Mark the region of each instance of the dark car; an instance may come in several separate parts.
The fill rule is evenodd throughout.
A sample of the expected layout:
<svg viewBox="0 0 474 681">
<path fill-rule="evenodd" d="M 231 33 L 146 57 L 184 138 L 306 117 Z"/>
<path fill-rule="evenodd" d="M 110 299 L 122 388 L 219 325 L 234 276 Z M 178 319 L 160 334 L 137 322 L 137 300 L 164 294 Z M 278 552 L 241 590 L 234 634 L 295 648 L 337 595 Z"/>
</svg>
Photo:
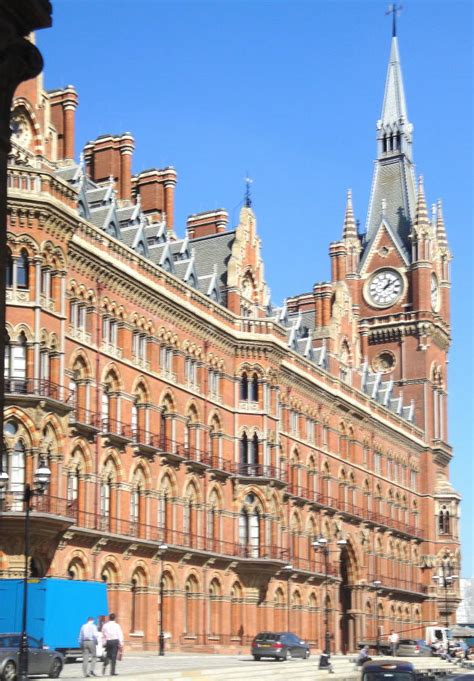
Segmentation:
<svg viewBox="0 0 474 681">
<path fill-rule="evenodd" d="M 289 632 L 260 632 L 254 639 L 251 646 L 251 653 L 255 660 L 259 660 L 263 657 L 271 657 L 280 661 L 287 660 L 298 657 L 305 659 L 310 658 L 310 649 L 308 643 L 301 639 L 293 633 Z"/>
<path fill-rule="evenodd" d="M 426 657 L 432 656 L 432 650 L 430 646 L 425 643 L 425 641 L 416 639 L 400 639 L 397 650 L 397 655 L 401 657 L 409 656 Z"/>
<path fill-rule="evenodd" d="M 416 681 L 416 676 L 413 664 L 406 661 L 395 661 L 391 658 L 386 660 L 381 660 L 376 662 L 372 661 L 365 663 L 362 668 L 362 676 L 361 681 Z"/>
<path fill-rule="evenodd" d="M 52 678 L 56 678 L 60 676 L 64 662 L 62 654 L 57 651 L 44 648 L 39 640 L 32 637 L 28 636 L 28 669 L 29 675 L 46 675 Z M 20 634 L 16 633 L 8 633 L 4 634 L 0 634 L 0 679 L 3 681 L 15 681 L 18 674 L 18 654 L 20 642 Z"/>
</svg>

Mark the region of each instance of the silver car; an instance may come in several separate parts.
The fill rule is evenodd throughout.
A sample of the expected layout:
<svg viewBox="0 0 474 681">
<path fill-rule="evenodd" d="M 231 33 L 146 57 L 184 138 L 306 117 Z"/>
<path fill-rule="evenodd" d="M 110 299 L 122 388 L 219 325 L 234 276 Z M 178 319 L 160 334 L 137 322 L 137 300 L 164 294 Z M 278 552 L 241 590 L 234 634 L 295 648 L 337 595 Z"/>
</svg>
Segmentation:
<svg viewBox="0 0 474 681">
<path fill-rule="evenodd" d="M 55 650 L 51 650 L 42 646 L 41 642 L 28 635 L 28 671 L 29 675 L 39 675 L 43 674 L 53 678 L 59 678 L 64 664 L 64 660 L 62 654 Z M 18 663 L 20 639 L 20 634 L 16 633 L 8 633 L 4 634 L 0 634 L 0 679 L 3 681 L 15 681 L 18 674 Z"/>
</svg>

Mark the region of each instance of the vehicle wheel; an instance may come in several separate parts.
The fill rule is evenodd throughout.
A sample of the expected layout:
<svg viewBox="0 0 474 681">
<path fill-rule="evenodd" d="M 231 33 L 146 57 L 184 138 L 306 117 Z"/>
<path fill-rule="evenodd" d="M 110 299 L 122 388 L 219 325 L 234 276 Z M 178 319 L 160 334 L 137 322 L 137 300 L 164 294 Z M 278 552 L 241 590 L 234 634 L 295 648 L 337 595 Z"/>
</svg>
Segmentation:
<svg viewBox="0 0 474 681">
<path fill-rule="evenodd" d="M 62 665 L 61 661 L 57 658 L 55 658 L 52 663 L 49 673 L 49 677 L 52 678 L 57 678 L 60 676 L 62 669 Z"/>
<path fill-rule="evenodd" d="M 15 681 L 17 674 L 16 666 L 14 662 L 12 661 L 8 661 L 5 666 L 3 672 L 2 677 L 3 681 Z"/>
<path fill-rule="evenodd" d="M 285 652 L 284 660 L 288 661 L 292 659 L 292 655 L 290 650 L 288 648 Z"/>
<path fill-rule="evenodd" d="M 256 661 L 260 661 L 261 657 L 258 655 L 253 655 L 254 660 Z"/>
<path fill-rule="evenodd" d="M 304 659 L 309 659 L 310 655 L 311 654 L 309 649 L 305 651 Z"/>
</svg>

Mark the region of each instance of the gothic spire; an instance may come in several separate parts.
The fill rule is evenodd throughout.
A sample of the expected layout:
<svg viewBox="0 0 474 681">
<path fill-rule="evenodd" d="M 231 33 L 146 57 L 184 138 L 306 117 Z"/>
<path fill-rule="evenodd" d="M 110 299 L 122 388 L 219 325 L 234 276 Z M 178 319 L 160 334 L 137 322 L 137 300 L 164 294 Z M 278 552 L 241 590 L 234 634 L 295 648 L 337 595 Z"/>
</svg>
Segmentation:
<svg viewBox="0 0 474 681">
<path fill-rule="evenodd" d="M 420 228 L 430 228 L 430 222 L 426 202 L 424 187 L 423 176 L 420 175 L 418 185 L 418 191 L 416 207 L 415 212 L 414 225 Z"/>
<path fill-rule="evenodd" d="M 343 231 L 343 240 L 347 239 L 358 238 L 357 228 L 355 220 L 353 211 L 352 198 L 352 190 L 348 188 L 347 195 L 346 206 L 345 213 Z"/>
<path fill-rule="evenodd" d="M 438 243 L 441 247 L 447 247 L 448 245 L 443 215 L 442 204 L 441 200 L 438 200 L 437 205 L 437 211 L 436 232 Z"/>
<path fill-rule="evenodd" d="M 366 247 L 361 260 L 361 267 L 365 261 L 364 255 L 368 253 L 382 223 L 380 208 L 382 201 L 385 207 L 383 221 L 388 226 L 400 249 L 408 261 L 410 256 L 409 235 L 411 231 L 416 202 L 416 186 L 412 161 L 412 126 L 408 118 L 398 46 L 398 36 L 391 37 L 391 47 L 385 85 L 381 117 L 377 122 L 377 153 L 366 225 Z"/>
<path fill-rule="evenodd" d="M 398 38 L 394 36 L 391 42 L 391 49 L 386 79 L 385 90 L 381 116 L 381 122 L 383 126 L 391 126 L 406 122 L 408 121 L 407 111 L 398 46 Z"/>
</svg>

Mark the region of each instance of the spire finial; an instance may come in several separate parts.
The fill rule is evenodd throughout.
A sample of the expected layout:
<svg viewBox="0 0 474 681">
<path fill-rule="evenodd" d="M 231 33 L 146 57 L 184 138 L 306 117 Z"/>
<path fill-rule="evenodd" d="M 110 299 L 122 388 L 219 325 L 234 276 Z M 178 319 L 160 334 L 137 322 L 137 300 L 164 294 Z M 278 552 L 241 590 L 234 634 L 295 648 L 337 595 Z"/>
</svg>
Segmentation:
<svg viewBox="0 0 474 681">
<path fill-rule="evenodd" d="M 418 184 L 418 192 L 414 224 L 421 226 L 421 225 L 426 226 L 430 224 L 428 216 L 428 212 L 425 197 L 423 175 L 422 177 L 420 174 Z"/>
<path fill-rule="evenodd" d="M 253 184 L 253 179 L 250 178 L 248 172 L 245 179 L 246 188 L 245 195 L 245 207 L 249 208 L 252 206 L 252 202 L 250 189 L 252 182 Z"/>
<path fill-rule="evenodd" d="M 444 221 L 442 205 L 442 201 L 439 199 L 437 203 L 437 209 L 436 232 L 438 242 L 440 246 L 447 246 L 447 238 Z"/>
<path fill-rule="evenodd" d="M 389 5 L 386 15 L 392 14 L 392 37 L 397 37 L 397 17 L 400 13 L 404 6 L 398 6 L 395 2 Z"/>
<path fill-rule="evenodd" d="M 354 217 L 352 201 L 352 190 L 348 188 L 347 192 L 347 196 L 345 213 L 343 231 L 343 239 L 353 238 L 357 238 L 357 228 Z"/>
</svg>

